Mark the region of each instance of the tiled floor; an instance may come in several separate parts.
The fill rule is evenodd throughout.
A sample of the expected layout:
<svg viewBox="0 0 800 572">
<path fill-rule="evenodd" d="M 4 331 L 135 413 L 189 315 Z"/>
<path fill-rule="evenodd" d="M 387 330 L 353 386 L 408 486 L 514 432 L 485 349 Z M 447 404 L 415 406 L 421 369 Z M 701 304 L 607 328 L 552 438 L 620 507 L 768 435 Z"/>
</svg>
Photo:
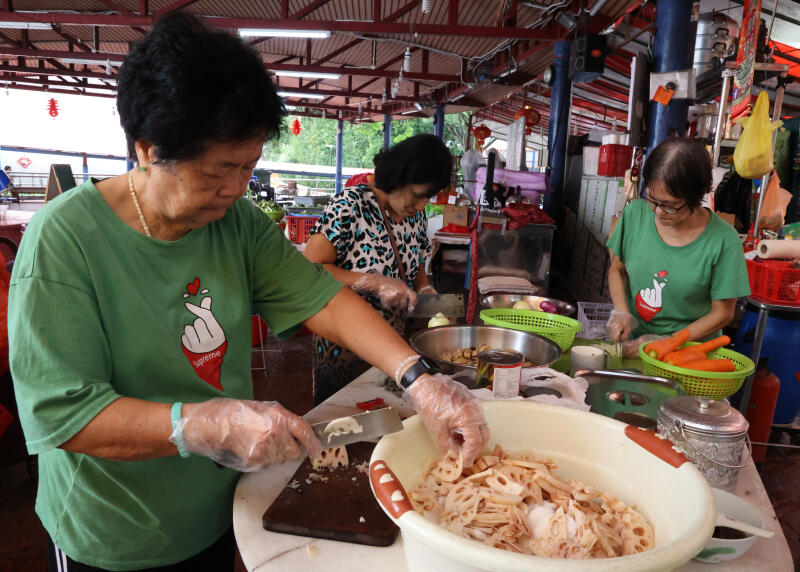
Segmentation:
<svg viewBox="0 0 800 572">
<path fill-rule="evenodd" d="M 40 572 L 46 568 L 45 541 L 44 532 L 33 511 L 35 492 L 34 482 L 27 475 L 25 463 L 21 463 L 0 472 L 0 506 L 2 510 L 0 521 L 0 572 Z M 312 408 L 310 360 L 311 355 L 310 336 L 298 336 L 281 344 L 272 339 L 266 343 L 266 371 L 254 371 L 254 389 L 256 399 L 279 401 L 295 413 L 302 414 Z M 800 449 L 773 447 L 768 452 L 768 456 L 761 469 L 763 478 L 790 545 L 797 568 L 800 572 L 800 499 L 797 493 L 800 488 Z M 800 444 L 800 432 L 774 430 L 772 441 L 796 445 Z M 254 352 L 254 366 L 261 366 L 260 355 Z M 237 572 L 245 572 L 240 560 L 237 564 Z"/>
</svg>

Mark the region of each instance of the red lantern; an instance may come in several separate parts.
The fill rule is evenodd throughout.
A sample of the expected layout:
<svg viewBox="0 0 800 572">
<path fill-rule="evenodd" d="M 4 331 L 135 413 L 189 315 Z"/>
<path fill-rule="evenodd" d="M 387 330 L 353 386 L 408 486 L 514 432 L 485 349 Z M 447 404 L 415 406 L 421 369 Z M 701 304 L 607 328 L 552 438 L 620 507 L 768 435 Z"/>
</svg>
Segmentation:
<svg viewBox="0 0 800 572">
<path fill-rule="evenodd" d="M 488 138 L 491 134 L 491 130 L 485 125 L 481 124 L 473 128 L 473 134 L 479 146 L 482 147 L 486 138 Z"/>
<path fill-rule="evenodd" d="M 541 119 L 541 114 L 537 111 L 531 108 L 524 109 L 525 120 L 525 124 L 527 128 L 531 128 L 537 125 Z"/>
<path fill-rule="evenodd" d="M 292 123 L 290 129 L 292 133 L 296 136 L 302 131 L 302 126 L 300 120 L 297 118 L 295 118 Z"/>
<path fill-rule="evenodd" d="M 58 104 L 57 100 L 51 97 L 48 102 L 48 112 L 50 116 L 54 118 L 58 116 L 59 111 Z"/>
</svg>

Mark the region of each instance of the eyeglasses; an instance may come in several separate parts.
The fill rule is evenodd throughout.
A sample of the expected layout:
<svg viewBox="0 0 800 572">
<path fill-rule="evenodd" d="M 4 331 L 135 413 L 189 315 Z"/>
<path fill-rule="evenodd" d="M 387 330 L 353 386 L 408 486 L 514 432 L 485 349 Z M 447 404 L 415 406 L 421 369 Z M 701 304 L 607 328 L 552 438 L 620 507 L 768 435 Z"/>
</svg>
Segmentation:
<svg viewBox="0 0 800 572">
<path fill-rule="evenodd" d="M 646 196 L 641 197 L 647 201 L 653 210 L 657 208 L 661 208 L 664 213 L 671 214 L 675 214 L 688 205 L 685 203 L 679 207 L 667 206 L 653 200 Z"/>
</svg>

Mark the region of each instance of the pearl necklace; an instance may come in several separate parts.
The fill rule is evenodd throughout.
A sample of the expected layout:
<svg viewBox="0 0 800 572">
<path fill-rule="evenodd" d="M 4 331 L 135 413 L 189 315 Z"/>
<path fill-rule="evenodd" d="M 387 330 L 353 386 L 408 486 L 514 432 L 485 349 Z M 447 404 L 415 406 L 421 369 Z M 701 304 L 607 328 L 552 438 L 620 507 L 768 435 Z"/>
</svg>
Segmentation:
<svg viewBox="0 0 800 572">
<path fill-rule="evenodd" d="M 138 214 L 139 219 L 142 226 L 146 235 L 152 238 L 151 232 L 143 214 L 133 183 L 132 170 L 128 175 L 129 190 L 132 198 L 133 203 Z"/>
</svg>

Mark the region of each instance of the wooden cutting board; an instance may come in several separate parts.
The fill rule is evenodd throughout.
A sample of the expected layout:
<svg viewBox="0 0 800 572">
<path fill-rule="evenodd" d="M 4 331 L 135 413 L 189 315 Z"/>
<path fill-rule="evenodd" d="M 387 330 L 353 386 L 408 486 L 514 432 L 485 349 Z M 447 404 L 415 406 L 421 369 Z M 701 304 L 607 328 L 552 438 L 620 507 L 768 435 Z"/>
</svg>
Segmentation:
<svg viewBox="0 0 800 572">
<path fill-rule="evenodd" d="M 389 546 L 394 542 L 399 529 L 383 511 L 371 491 L 367 474 L 356 467 L 363 463 L 368 463 L 376 443 L 360 442 L 346 446 L 350 461 L 349 467 L 315 471 L 311 466 L 309 459 L 305 460 L 276 499 L 263 515 L 262 522 L 266 530 L 332 540 L 377 546 Z"/>
</svg>

